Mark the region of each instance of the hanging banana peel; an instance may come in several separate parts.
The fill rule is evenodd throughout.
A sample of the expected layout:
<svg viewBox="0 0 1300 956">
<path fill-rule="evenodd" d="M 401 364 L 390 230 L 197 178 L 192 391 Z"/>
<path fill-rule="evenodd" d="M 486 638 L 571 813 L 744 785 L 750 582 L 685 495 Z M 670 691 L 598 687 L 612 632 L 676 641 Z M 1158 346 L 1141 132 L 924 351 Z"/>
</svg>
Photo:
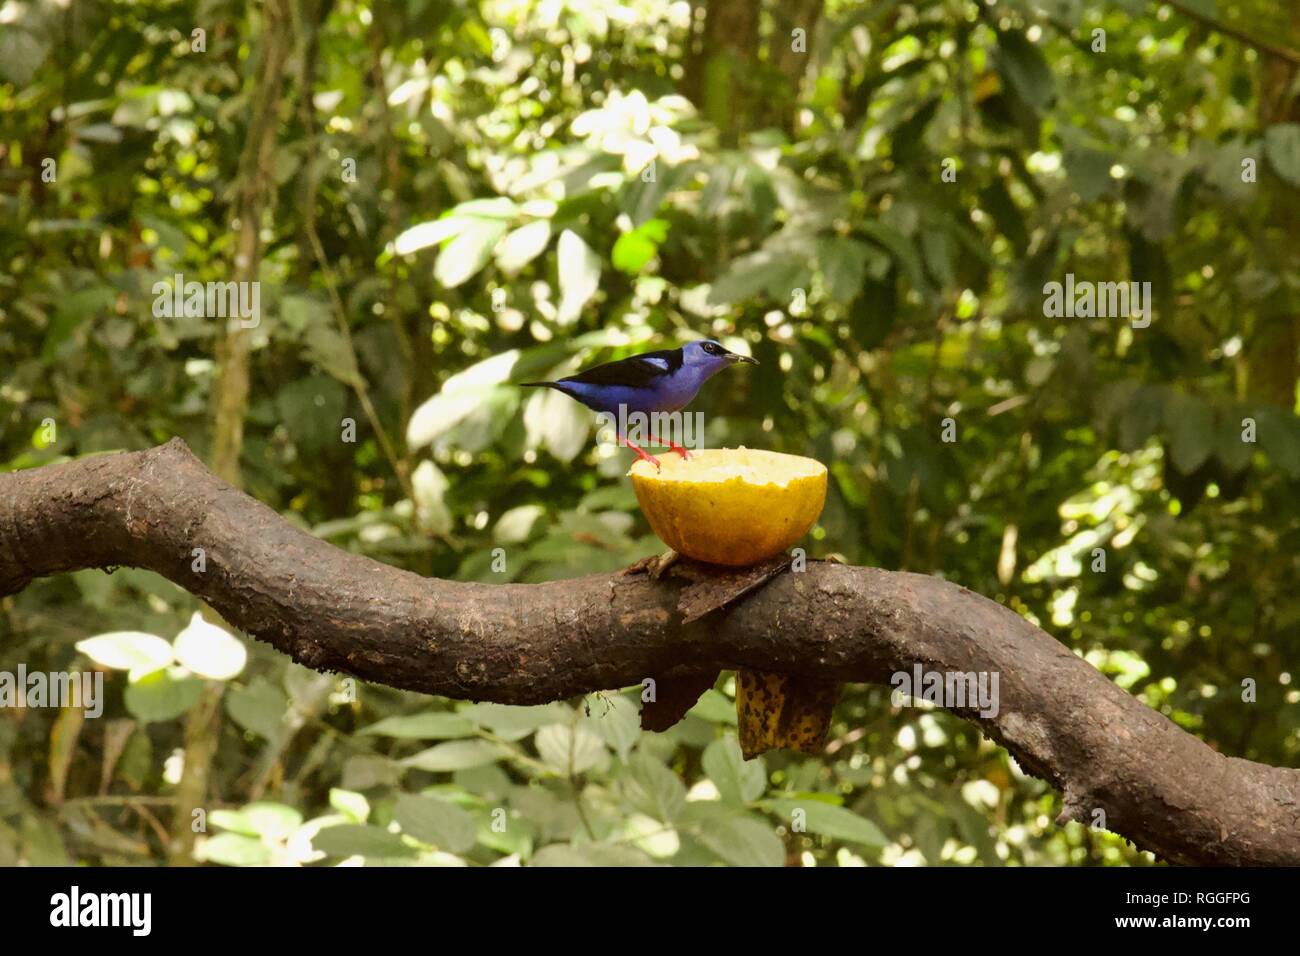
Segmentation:
<svg viewBox="0 0 1300 956">
<path fill-rule="evenodd" d="M 736 702 L 740 745 L 745 758 L 749 759 L 768 750 L 783 748 L 811 754 L 822 754 L 833 713 L 841 691 L 841 684 L 794 675 L 741 669 L 736 672 Z"/>
</svg>

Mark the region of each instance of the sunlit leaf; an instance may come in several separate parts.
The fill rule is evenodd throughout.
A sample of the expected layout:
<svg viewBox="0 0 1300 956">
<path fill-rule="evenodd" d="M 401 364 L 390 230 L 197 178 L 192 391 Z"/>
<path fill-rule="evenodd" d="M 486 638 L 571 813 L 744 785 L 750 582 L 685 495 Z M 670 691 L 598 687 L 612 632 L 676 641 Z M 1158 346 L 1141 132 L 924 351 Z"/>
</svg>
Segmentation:
<svg viewBox="0 0 1300 956">
<path fill-rule="evenodd" d="M 598 288 L 601 271 L 600 259 L 581 237 L 569 229 L 561 233 L 558 245 L 558 272 L 561 295 L 557 319 L 561 325 L 570 324 L 576 320 L 583 308 L 595 294 Z"/>
<path fill-rule="evenodd" d="M 199 612 L 195 612 L 190 622 L 177 636 L 173 643 L 176 659 L 181 664 L 199 676 L 216 680 L 229 680 L 241 673 L 247 661 L 247 651 L 242 641 L 223 629 L 204 620 Z"/>
<path fill-rule="evenodd" d="M 172 664 L 174 658 L 173 646 L 163 638 L 143 632 L 124 631 L 103 634 L 81 640 L 74 646 L 100 666 L 120 670 L 129 670 L 132 681 Z"/>
<path fill-rule="evenodd" d="M 209 862 L 232 866 L 266 866 L 271 863 L 272 849 L 260 839 L 235 833 L 223 833 L 201 840 L 195 849 L 195 858 L 202 862 Z"/>
<path fill-rule="evenodd" d="M 498 267 L 508 275 L 514 275 L 544 251 L 551 237 L 551 223 L 546 220 L 537 220 L 520 227 L 505 235 L 497 245 L 495 252 Z"/>
<path fill-rule="evenodd" d="M 434 268 L 434 276 L 445 288 L 454 288 L 466 282 L 481 270 L 491 257 L 493 249 L 506 231 L 506 225 L 501 219 L 475 218 L 468 221 L 462 230 L 448 243 L 441 250 Z"/>
</svg>

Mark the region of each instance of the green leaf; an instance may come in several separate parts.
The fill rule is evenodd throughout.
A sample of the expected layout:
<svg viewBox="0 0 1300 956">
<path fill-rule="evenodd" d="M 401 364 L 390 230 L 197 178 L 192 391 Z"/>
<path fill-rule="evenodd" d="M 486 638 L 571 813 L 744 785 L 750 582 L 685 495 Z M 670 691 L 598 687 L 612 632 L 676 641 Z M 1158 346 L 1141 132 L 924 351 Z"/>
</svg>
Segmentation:
<svg viewBox="0 0 1300 956">
<path fill-rule="evenodd" d="M 255 867 L 270 865 L 272 858 L 272 852 L 270 847 L 258 838 L 235 833 L 223 833 L 202 840 L 195 850 L 195 858 L 203 862 L 211 862 L 231 866 Z"/>
<path fill-rule="evenodd" d="M 414 500 L 421 527 L 440 534 L 447 534 L 452 530 L 454 520 L 445 499 L 450 483 L 445 474 L 430 458 L 420 463 L 412 474 L 411 479 Z"/>
<path fill-rule="evenodd" d="M 831 838 L 877 848 L 885 846 L 890 842 L 887 836 L 872 822 L 848 809 L 812 799 L 778 799 L 763 802 L 762 806 L 777 815 L 789 829 L 801 818 L 807 831 Z"/>
<path fill-rule="evenodd" d="M 951 286 L 955 280 L 953 270 L 953 243 L 948 232 L 940 227 L 932 226 L 922 230 L 920 237 L 922 256 L 928 272 L 938 285 L 945 288 Z"/>
<path fill-rule="evenodd" d="M 362 382 L 355 355 L 350 344 L 328 314 L 322 313 L 312 318 L 302 338 L 305 359 L 319 366 L 321 370 L 343 383 L 349 385 L 356 385 Z M 340 423 L 334 423 L 336 430 Z"/>
<path fill-rule="evenodd" d="M 668 220 L 655 218 L 647 221 L 637 228 L 623 234 L 616 240 L 611 255 L 611 259 L 615 267 L 628 274 L 633 275 L 640 273 L 657 254 L 660 245 L 666 240 L 669 228 Z"/>
<path fill-rule="evenodd" d="M 448 432 L 483 404 L 494 390 L 495 386 L 481 386 L 449 391 L 446 388 L 423 403 L 413 414 L 407 428 L 408 446 L 413 450 L 427 445 Z"/>
<path fill-rule="evenodd" d="M 1170 394 L 1166 386 L 1143 385 L 1131 388 L 1125 385 L 1116 385 L 1106 390 L 1106 400 L 1114 410 L 1114 420 L 1117 424 L 1117 442 L 1121 450 L 1132 451 L 1142 446 L 1161 426 Z"/>
<path fill-rule="evenodd" d="M 10 23 L 5 23 L 0 28 L 0 75 L 20 88 L 26 86 L 31 80 L 48 53 L 48 47 L 44 40 L 30 32 Z"/>
<path fill-rule="evenodd" d="M 644 753 L 635 753 L 630 758 L 626 775 L 621 781 L 625 797 L 635 808 L 664 823 L 672 823 L 680 817 L 686 805 L 686 788 L 677 774 L 654 758 Z"/>
<path fill-rule="evenodd" d="M 726 815 L 710 812 L 703 815 L 702 826 L 694 833 L 699 842 L 725 861 L 735 866 L 750 867 L 781 867 L 785 861 L 785 847 L 773 828 L 747 815 Z"/>
<path fill-rule="evenodd" d="M 630 486 L 621 484 L 601 486 L 583 496 L 579 504 L 580 508 L 589 511 L 605 511 L 609 510 L 626 511 L 633 511 L 637 509 L 638 505 L 635 493 Z"/>
<path fill-rule="evenodd" d="M 923 295 L 929 296 L 930 290 L 925 278 L 921 261 L 912 242 L 896 226 L 880 221 L 867 221 L 859 225 L 859 230 L 869 238 L 880 244 L 890 255 L 898 266 L 908 277 L 914 288 Z"/>
<path fill-rule="evenodd" d="M 495 249 L 495 256 L 498 267 L 508 275 L 514 275 L 544 251 L 551 237 L 551 223 L 546 220 L 536 220 L 513 230 L 502 239 Z"/>
<path fill-rule="evenodd" d="M 608 746 L 618 754 L 620 758 L 626 760 L 629 752 L 640 736 L 640 716 L 638 707 L 622 694 L 589 695 L 585 702 L 590 710 L 590 716 L 584 718 L 583 724 L 601 737 Z"/>
<path fill-rule="evenodd" d="M 729 304 L 746 300 L 765 292 L 777 299 L 786 301 L 806 273 L 806 258 L 793 253 L 789 248 L 766 247 L 753 253 L 738 257 L 731 262 L 725 272 L 714 281 L 710 288 L 707 300 L 710 305 Z"/>
<path fill-rule="evenodd" d="M 543 848 L 534 855 L 528 865 L 537 867 L 622 867 L 655 865 L 649 856 L 633 847 L 607 844 L 587 843 L 583 844 L 554 844 Z"/>
<path fill-rule="evenodd" d="M 570 722 L 573 717 L 573 710 L 565 704 L 555 703 L 532 706 L 517 706 L 488 703 L 475 704 L 461 709 L 458 713 L 475 724 L 491 731 L 497 736 L 511 742 L 523 739 L 542 727 L 552 724 Z"/>
<path fill-rule="evenodd" d="M 713 741 L 705 750 L 702 759 L 703 769 L 715 785 L 724 801 L 730 803 L 746 803 L 756 799 L 767 789 L 766 767 L 761 757 L 746 762 L 735 736 L 729 735 Z"/>
<path fill-rule="evenodd" d="M 519 208 L 509 197 L 494 197 L 492 198 L 471 200 L 457 205 L 451 212 L 452 216 L 505 219 L 513 219 L 519 214 Z"/>
<path fill-rule="evenodd" d="M 527 504 L 508 509 L 497 520 L 493 529 L 493 541 L 499 544 L 517 544 L 526 541 L 530 536 L 538 521 L 544 518 L 547 512 L 547 508 L 537 504 Z"/>
<path fill-rule="evenodd" d="M 341 783 L 344 788 L 358 791 L 378 787 L 393 787 L 399 783 L 403 768 L 388 758 L 377 754 L 361 753 L 349 757 L 344 764 Z"/>
<path fill-rule="evenodd" d="M 942 97 L 936 96 L 923 103 L 904 121 L 896 126 L 891 135 L 892 142 L 891 155 L 901 164 L 915 162 L 918 155 L 922 154 L 923 138 L 926 130 L 943 101 Z"/>
<path fill-rule="evenodd" d="M 737 722 L 736 707 L 734 701 L 715 689 L 707 689 L 687 713 L 689 715 L 698 717 L 709 722 L 727 724 L 735 726 Z"/>
<path fill-rule="evenodd" d="M 1071 184 L 1084 202 L 1094 201 L 1110 189 L 1114 182 L 1109 172 L 1115 163 L 1115 155 L 1084 145 L 1072 145 L 1065 148 L 1065 164 Z"/>
<path fill-rule="evenodd" d="M 330 806 L 355 823 L 366 823 L 370 813 L 370 804 L 366 797 L 360 793 L 340 788 L 331 788 L 329 796 Z"/>
<path fill-rule="evenodd" d="M 278 734 L 283 719 L 288 709 L 288 700 L 280 688 L 259 675 L 246 687 L 233 687 L 226 697 L 226 710 L 233 721 L 242 728 L 268 739 Z"/>
<path fill-rule="evenodd" d="M 433 772 L 448 772 L 493 763 L 510 754 L 507 749 L 493 742 L 484 740 L 459 740 L 436 745 L 402 760 L 401 766 Z"/>
<path fill-rule="evenodd" d="M 562 325 L 568 325 L 576 320 L 584 307 L 598 290 L 601 271 L 600 259 L 581 237 L 570 230 L 566 230 L 561 234 L 558 244 L 558 276 L 561 299 L 558 309 L 557 321 Z"/>
<path fill-rule="evenodd" d="M 76 648 L 102 667 L 130 671 L 130 679 L 134 680 L 162 669 L 174 661 L 173 646 L 163 638 L 143 632 L 124 631 L 106 633 L 76 642 Z"/>
<path fill-rule="evenodd" d="M 171 250 L 179 256 L 184 256 L 189 248 L 189 242 L 185 232 L 170 221 L 157 216 L 141 215 L 139 219 L 141 224 L 157 233 L 158 246 Z M 94 124 L 79 131 L 78 138 L 85 140 L 92 129 L 103 131 L 101 142 L 118 143 L 122 138 L 121 130 L 110 124 Z"/>
<path fill-rule="evenodd" d="M 543 446 L 562 463 L 572 461 L 585 447 L 593 422 L 593 414 L 583 406 L 560 392 L 549 389 L 540 389 L 528 398 L 523 419 L 527 446 L 533 448 Z"/>
<path fill-rule="evenodd" d="M 453 772 L 452 786 L 482 799 L 492 805 L 498 805 L 505 797 L 513 785 L 509 775 L 497 764 L 491 764 Z"/>
<path fill-rule="evenodd" d="M 1164 423 L 1169 439 L 1169 452 L 1173 465 L 1183 474 L 1189 474 L 1201 466 L 1209 456 L 1214 446 L 1214 420 L 1213 411 L 1209 403 L 1200 397 L 1181 392 L 1173 392 L 1166 405 Z"/>
<path fill-rule="evenodd" d="M 470 849 L 476 841 L 476 825 L 472 816 L 461 808 L 449 802 L 432 797 L 404 793 L 398 795 L 395 805 L 393 815 L 403 832 L 422 842 L 453 853 L 461 853 Z"/>
<path fill-rule="evenodd" d="M 440 740 L 473 736 L 475 732 L 473 724 L 462 714 L 439 711 L 432 711 L 419 714 L 385 718 L 360 730 L 359 735 L 375 735 L 406 739 L 423 739 Z"/>
<path fill-rule="evenodd" d="M 1024 101 L 1032 106 L 1042 109 L 1050 103 L 1054 94 L 1054 84 L 1051 70 L 1038 46 L 1027 39 L 1025 35 L 1017 31 L 999 31 L 998 36 L 998 60 L 1000 71 Z"/>
<path fill-rule="evenodd" d="M 1292 478 L 1300 478 L 1300 420 L 1294 415 L 1279 408 L 1267 406 L 1260 409 L 1257 414 L 1257 445 L 1282 472 Z"/>
<path fill-rule="evenodd" d="M 303 824 L 302 814 L 295 808 L 272 802 L 259 802 L 245 806 L 242 811 L 243 816 L 255 833 L 270 841 L 283 841 Z"/>
<path fill-rule="evenodd" d="M 443 242 L 457 235 L 471 223 L 471 218 L 449 215 L 437 220 L 420 223 L 403 231 L 394 241 L 394 249 L 398 255 L 408 255 L 427 247 Z"/>
<path fill-rule="evenodd" d="M 497 386 L 509 380 L 521 357 L 519 350 L 509 350 L 478 363 L 448 378 L 439 392 L 419 406 L 413 414 L 407 428 L 407 445 L 413 450 L 428 444 L 448 432 L 488 400 Z"/>
<path fill-rule="evenodd" d="M 454 288 L 466 282 L 482 269 L 490 259 L 493 250 L 506 231 L 506 223 L 498 219 L 474 218 L 467 222 L 465 226 L 440 252 L 434 268 L 434 277 L 446 288 Z"/>
<path fill-rule="evenodd" d="M 819 255 L 818 259 L 830 296 L 841 303 L 851 301 L 860 291 L 865 280 L 869 260 L 883 261 L 886 269 L 889 263 L 880 251 L 857 240 L 841 237 L 818 240 Z"/>
<path fill-rule="evenodd" d="M 354 824 L 342 824 L 321 829 L 312 840 L 313 847 L 329 856 L 345 858 L 355 856 L 370 858 L 397 858 L 418 856 L 419 850 L 403 841 L 400 836 L 375 826 Z"/>
<path fill-rule="evenodd" d="M 128 711 L 143 723 L 170 721 L 182 715 L 198 701 L 204 682 L 194 677 L 175 678 L 165 669 L 143 676 L 139 681 L 129 684 L 124 695 L 124 701 Z"/>
<path fill-rule="evenodd" d="M 243 642 L 222 628 L 205 621 L 199 612 L 194 612 L 190 622 L 174 640 L 173 645 L 177 661 L 198 676 L 213 680 L 228 681 L 241 673 L 247 660 L 247 651 Z"/>
<path fill-rule="evenodd" d="M 1269 127 L 1264 133 L 1265 153 L 1270 163 L 1279 176 L 1293 186 L 1300 187 L 1300 123 L 1281 123 Z"/>
<path fill-rule="evenodd" d="M 276 394 L 275 409 L 284 425 L 285 430 L 300 450 L 311 453 L 337 448 L 341 432 L 341 425 L 347 398 L 345 387 L 334 377 L 318 374 L 306 376 L 286 384 Z"/>
<path fill-rule="evenodd" d="M 1230 474 L 1236 474 L 1249 466 L 1254 452 L 1259 445 L 1243 440 L 1242 420 L 1250 414 L 1244 405 L 1220 399 L 1214 403 L 1214 430 L 1215 434 L 1214 453 L 1215 457 Z"/>
<path fill-rule="evenodd" d="M 214 809 L 209 815 L 209 821 L 212 825 L 231 832 L 258 837 L 258 832 L 251 821 L 242 810 Z"/>
<path fill-rule="evenodd" d="M 594 768 L 604 769 L 608 764 L 608 753 L 600 737 L 582 725 L 552 724 L 538 730 L 535 739 L 535 744 L 543 761 L 561 775 L 579 774 Z"/>
</svg>

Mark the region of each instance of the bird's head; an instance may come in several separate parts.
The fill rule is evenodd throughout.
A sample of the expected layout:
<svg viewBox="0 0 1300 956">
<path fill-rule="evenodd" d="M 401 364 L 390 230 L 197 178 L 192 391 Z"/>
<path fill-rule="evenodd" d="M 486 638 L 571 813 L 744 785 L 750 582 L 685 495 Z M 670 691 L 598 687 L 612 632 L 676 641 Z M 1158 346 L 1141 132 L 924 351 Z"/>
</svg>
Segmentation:
<svg viewBox="0 0 1300 956">
<path fill-rule="evenodd" d="M 755 359 L 732 352 L 713 339 L 704 339 L 688 343 L 682 348 L 684 365 L 706 371 L 710 375 L 729 365 L 740 363 L 758 364 Z"/>
</svg>

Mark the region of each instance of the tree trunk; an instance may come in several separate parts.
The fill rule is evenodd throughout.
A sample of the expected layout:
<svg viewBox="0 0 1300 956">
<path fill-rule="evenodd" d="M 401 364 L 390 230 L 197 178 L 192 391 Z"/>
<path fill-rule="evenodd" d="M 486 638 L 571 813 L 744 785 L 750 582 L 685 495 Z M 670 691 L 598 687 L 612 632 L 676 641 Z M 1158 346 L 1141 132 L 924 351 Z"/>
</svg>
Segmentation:
<svg viewBox="0 0 1300 956">
<path fill-rule="evenodd" d="M 231 279 L 240 284 L 257 281 L 261 255 L 260 228 L 271 195 L 274 147 L 280 122 L 280 98 L 286 62 L 293 45 L 288 0 L 267 0 L 264 7 L 263 42 L 258 74 L 252 86 L 253 112 L 240 162 L 233 226 L 238 229 Z M 218 369 L 214 402 L 214 433 L 210 459 L 215 472 L 237 488 L 241 484 L 239 460 L 242 450 L 244 418 L 247 410 L 250 376 L 250 329 L 242 328 L 237 320 L 229 323 L 217 350 Z"/>
</svg>

